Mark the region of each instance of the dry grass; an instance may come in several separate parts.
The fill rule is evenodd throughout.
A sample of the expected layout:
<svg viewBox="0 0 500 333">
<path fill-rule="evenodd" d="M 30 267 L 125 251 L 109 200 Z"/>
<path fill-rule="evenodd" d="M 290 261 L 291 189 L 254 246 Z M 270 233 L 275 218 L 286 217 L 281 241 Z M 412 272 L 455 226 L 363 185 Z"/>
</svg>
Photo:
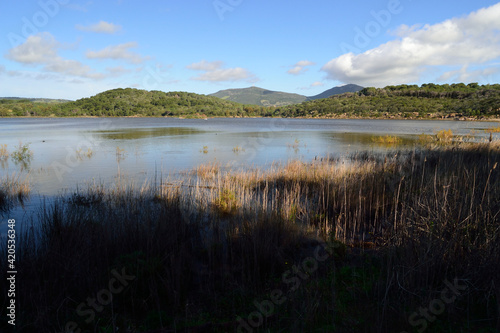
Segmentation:
<svg viewBox="0 0 500 333">
<path fill-rule="evenodd" d="M 440 295 L 444 281 L 459 278 L 470 286 L 447 310 L 431 329 L 436 332 L 456 331 L 464 327 L 471 331 L 494 327 L 500 315 L 496 313 L 500 254 L 500 167 L 500 143 L 486 144 L 464 144 L 433 149 L 393 152 L 380 156 L 363 153 L 344 159 L 326 159 L 312 163 L 294 162 L 264 170 L 235 171 L 212 165 L 201 167 L 176 183 L 164 179 L 159 186 L 147 183 L 140 186 L 122 183 L 109 188 L 94 185 L 46 208 L 39 233 L 28 237 L 37 238 L 39 247 L 28 241 L 20 253 L 20 283 L 24 286 L 17 298 L 24 306 L 19 320 L 28 328 L 59 330 L 71 319 L 88 330 L 114 330 L 118 327 L 137 327 L 131 332 L 158 328 L 182 331 L 236 331 L 238 315 L 245 318 L 256 309 L 253 301 L 269 299 L 269 291 L 277 289 L 286 291 L 286 299 L 258 329 L 262 331 L 350 331 L 377 332 L 409 330 L 408 316 Z M 123 267 L 137 277 L 127 291 L 113 298 L 113 303 L 100 312 L 99 322 L 87 324 L 76 313 L 77 305 L 107 285 L 110 269 Z M 297 270 L 322 241 L 336 249 L 329 259 L 318 264 L 317 270 L 298 279 L 300 287 L 292 290 L 283 277 L 284 272 Z"/>
<path fill-rule="evenodd" d="M 0 147 L 0 160 L 4 160 L 8 159 L 10 155 L 7 149 L 7 144 L 1 144 Z"/>
<path fill-rule="evenodd" d="M 438 142 L 446 143 L 450 142 L 453 138 L 454 135 L 451 129 L 447 129 L 449 130 L 441 130 L 436 133 L 436 138 Z"/>
<path fill-rule="evenodd" d="M 386 135 L 384 136 L 377 136 L 372 138 L 372 141 L 377 144 L 386 145 L 396 145 L 402 143 L 402 139 L 400 137 L 394 136 Z"/>
<path fill-rule="evenodd" d="M 500 133 L 500 126 L 496 127 L 493 127 L 486 129 L 485 128 L 485 132 L 490 133 Z"/>
<path fill-rule="evenodd" d="M 195 167 L 191 173 L 192 176 L 195 176 L 203 180 L 205 180 L 209 179 L 213 180 L 221 170 L 221 166 L 220 163 L 216 162 L 209 162 L 211 163 L 204 164 L 198 165 L 200 166 Z"/>
<path fill-rule="evenodd" d="M 21 178 L 21 175 L 14 174 L 10 176 L 5 176 L 0 179 L 0 210 L 5 210 L 7 209 L 17 202 L 23 203 L 25 199 L 29 196 L 31 189 L 28 176 L 24 176 L 24 178 Z"/>
<path fill-rule="evenodd" d="M 417 142 L 422 145 L 426 145 L 434 141 L 435 141 L 435 139 L 432 135 L 428 135 L 428 134 L 423 133 L 419 135 L 418 138 Z"/>
<path fill-rule="evenodd" d="M 89 159 L 93 157 L 92 156 L 96 153 L 90 148 L 88 148 L 87 151 L 84 151 L 80 148 L 76 150 L 76 155 L 79 160 L 83 160 L 84 156 L 85 157 Z M 117 157 L 118 155 L 118 150 L 119 148 L 117 146 Z M 121 150 L 121 154 L 123 151 L 125 150 Z"/>
<path fill-rule="evenodd" d="M 244 152 L 245 150 L 245 149 L 239 146 L 236 146 L 231 150 L 235 153 Z"/>
</svg>

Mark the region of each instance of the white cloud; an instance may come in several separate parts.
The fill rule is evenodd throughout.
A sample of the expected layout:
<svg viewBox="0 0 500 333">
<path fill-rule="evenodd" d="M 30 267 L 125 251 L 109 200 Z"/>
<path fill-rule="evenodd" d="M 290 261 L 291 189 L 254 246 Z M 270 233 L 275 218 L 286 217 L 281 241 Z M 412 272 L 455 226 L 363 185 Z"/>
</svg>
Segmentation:
<svg viewBox="0 0 500 333">
<path fill-rule="evenodd" d="M 305 72 L 309 69 L 306 67 L 314 65 L 316 63 L 306 60 L 302 60 L 293 65 L 291 69 L 286 72 L 293 75 L 297 75 Z"/>
<path fill-rule="evenodd" d="M 75 26 L 78 30 L 91 32 L 100 33 L 113 34 L 117 32 L 121 31 L 122 27 L 120 25 L 116 25 L 112 23 L 110 23 L 103 21 L 98 22 L 100 23 L 93 24 L 88 26 L 84 26 L 79 24 Z"/>
<path fill-rule="evenodd" d="M 218 61 L 208 62 L 204 60 L 200 62 L 196 63 L 186 66 L 186 68 L 198 71 L 205 72 L 194 78 L 194 80 L 205 81 L 217 82 L 226 81 L 241 81 L 256 82 L 258 79 L 252 73 L 245 69 L 240 67 L 230 68 L 223 68 L 224 64 L 222 61 Z"/>
<path fill-rule="evenodd" d="M 201 71 L 214 71 L 222 67 L 225 64 L 221 61 L 217 61 L 209 62 L 205 60 L 186 66 L 189 69 Z"/>
<path fill-rule="evenodd" d="M 85 65 L 78 61 L 74 60 L 65 59 L 58 55 L 58 50 L 61 46 L 50 33 L 45 32 L 35 35 L 29 36 L 24 43 L 9 50 L 6 56 L 9 59 L 23 64 L 32 66 L 43 65 L 45 71 L 49 72 L 81 77 L 99 79 L 104 77 L 102 74 L 93 72 L 90 67 Z"/>
<path fill-rule="evenodd" d="M 483 78 L 487 80 L 490 76 L 499 72 L 500 70 L 498 67 L 488 67 L 483 69 L 473 70 L 469 70 L 468 66 L 465 66 L 460 69 L 446 72 L 441 75 L 437 80 L 441 82 L 445 81 L 464 82 L 468 82 L 477 81 L 477 78 Z"/>
<path fill-rule="evenodd" d="M 36 35 L 29 36 L 24 43 L 9 50 L 6 56 L 9 59 L 25 64 L 41 64 L 49 62 L 57 56 L 57 49 L 59 44 L 50 33 L 40 33 Z"/>
<path fill-rule="evenodd" d="M 109 46 L 101 50 L 97 51 L 87 51 L 86 56 L 89 59 L 103 59 L 124 60 L 130 63 L 137 64 L 149 59 L 149 57 L 143 57 L 136 53 L 130 51 L 129 49 L 137 47 L 137 42 L 130 42 L 122 44 Z"/>
<path fill-rule="evenodd" d="M 312 83 L 308 86 L 297 87 L 299 88 L 297 89 L 304 90 L 310 90 L 316 87 L 319 87 L 324 86 L 324 83 L 319 81 L 317 81 Z"/>
<path fill-rule="evenodd" d="M 467 72 L 467 66 L 472 65 L 486 64 L 500 56 L 500 3 L 490 7 L 481 9 L 464 17 L 450 19 L 438 24 L 412 27 L 402 26 L 395 33 L 400 37 L 360 54 L 348 53 L 333 59 L 323 66 L 322 70 L 327 73 L 327 78 L 347 83 L 354 83 L 366 86 L 382 86 L 401 83 L 418 81 L 423 73 L 432 70 L 436 72 L 441 70 L 435 66 L 455 66 L 465 71 L 466 75 L 451 72 L 442 76 L 441 79 L 456 77 L 470 80 L 477 79 L 478 71 Z"/>
</svg>

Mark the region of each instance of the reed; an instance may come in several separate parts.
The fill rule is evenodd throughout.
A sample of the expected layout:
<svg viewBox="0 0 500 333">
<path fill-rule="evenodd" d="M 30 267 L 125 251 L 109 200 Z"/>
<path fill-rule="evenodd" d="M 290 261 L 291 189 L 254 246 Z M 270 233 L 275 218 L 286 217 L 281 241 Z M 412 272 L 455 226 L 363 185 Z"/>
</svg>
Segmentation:
<svg viewBox="0 0 500 333">
<path fill-rule="evenodd" d="M 88 148 L 87 151 L 83 151 L 83 150 L 84 149 L 80 148 L 75 151 L 76 155 L 76 156 L 79 160 L 83 160 L 84 157 L 87 157 L 88 159 L 92 158 L 92 156 L 96 153 L 90 148 Z M 124 153 L 124 150 L 122 148 L 120 151 L 118 146 L 116 151 L 117 157 L 122 154 Z"/>
<path fill-rule="evenodd" d="M 234 146 L 236 147 L 233 147 L 232 151 L 237 154 L 237 153 L 242 152 L 246 151 L 245 150 L 245 149 L 239 146 Z"/>
<path fill-rule="evenodd" d="M 500 166 L 500 144 L 494 142 L 490 144 L 466 144 L 390 152 L 384 155 L 361 153 L 340 159 L 325 159 L 308 163 L 295 161 L 284 165 L 275 165 L 268 170 L 233 170 L 213 165 L 199 167 L 176 182 L 166 179 L 138 186 L 131 183 L 120 183 L 109 188 L 94 184 L 44 208 L 41 225 L 37 231 L 26 235 L 19 257 L 21 291 L 17 297 L 24 306 L 19 318 L 26 329 L 61 330 L 69 320 L 90 331 L 125 329 L 134 332 L 158 329 L 189 331 L 236 331 L 241 321 L 258 310 L 255 304 L 270 299 L 271 291 L 280 289 L 285 297 L 254 331 L 353 331 L 376 332 L 413 330 L 408 320 L 413 312 L 439 298 L 446 280 L 461 279 L 469 287 L 434 321 L 426 322 L 433 332 L 493 330 L 499 317 L 497 300 L 500 253 Z M 111 270 L 124 268 L 136 277 L 130 286 L 99 313 L 99 319 L 88 324 L 76 311 L 78 305 L 107 285 Z M 304 268 L 321 244 L 333 250 L 326 260 L 314 262 L 316 269 L 305 272 Z"/>
<path fill-rule="evenodd" d="M 8 159 L 10 154 L 9 153 L 7 149 L 7 144 L 1 144 L 0 147 L 0 160 L 6 160 Z"/>
<path fill-rule="evenodd" d="M 402 139 L 400 137 L 394 136 L 386 135 L 384 136 L 377 136 L 372 138 L 372 141 L 375 143 L 383 145 L 394 145 L 402 143 Z"/>
<path fill-rule="evenodd" d="M 20 164 L 23 169 L 27 169 L 29 166 L 31 162 L 31 160 L 33 156 L 33 152 L 30 148 L 29 143 L 24 144 L 20 141 L 19 145 L 16 150 L 15 150 L 10 154 L 11 158 L 16 164 Z"/>
<path fill-rule="evenodd" d="M 486 129 L 485 128 L 485 132 L 490 133 L 500 133 L 500 126 L 496 127 L 493 127 Z"/>
<path fill-rule="evenodd" d="M 27 197 L 28 199 L 31 189 L 28 175 L 23 177 L 19 174 L 13 174 L 0 178 L 0 211 L 7 210 L 11 207 L 18 202 L 22 204 Z"/>
<path fill-rule="evenodd" d="M 453 138 L 454 135 L 451 129 L 445 130 L 444 129 L 439 131 L 436 134 L 436 138 L 438 142 L 446 143 L 450 142 Z"/>
</svg>

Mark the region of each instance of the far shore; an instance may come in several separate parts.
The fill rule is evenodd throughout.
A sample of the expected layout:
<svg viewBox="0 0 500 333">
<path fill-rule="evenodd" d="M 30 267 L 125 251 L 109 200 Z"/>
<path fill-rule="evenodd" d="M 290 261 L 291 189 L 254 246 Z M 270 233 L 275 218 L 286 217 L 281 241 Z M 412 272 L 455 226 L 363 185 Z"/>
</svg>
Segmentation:
<svg viewBox="0 0 500 333">
<path fill-rule="evenodd" d="M 254 116 L 207 116 L 203 115 L 197 116 L 163 116 L 159 117 L 139 115 L 135 115 L 133 116 L 70 116 L 66 117 L 52 116 L 20 116 L 4 117 L 0 116 L 0 119 L 31 119 L 35 118 L 46 119 L 66 119 L 89 118 L 107 118 L 111 119 L 116 118 L 161 118 L 184 119 L 202 119 L 209 120 L 207 119 L 229 118 L 256 119 L 260 118 L 279 119 L 329 119 L 336 120 L 340 119 L 345 120 L 427 120 L 466 121 L 489 122 L 500 122 L 500 118 L 491 118 L 483 117 L 479 118 L 471 117 L 444 116 L 418 117 L 406 117 L 395 115 L 379 117 L 369 116 L 347 116 L 341 115 L 313 117 L 276 117 Z"/>
</svg>

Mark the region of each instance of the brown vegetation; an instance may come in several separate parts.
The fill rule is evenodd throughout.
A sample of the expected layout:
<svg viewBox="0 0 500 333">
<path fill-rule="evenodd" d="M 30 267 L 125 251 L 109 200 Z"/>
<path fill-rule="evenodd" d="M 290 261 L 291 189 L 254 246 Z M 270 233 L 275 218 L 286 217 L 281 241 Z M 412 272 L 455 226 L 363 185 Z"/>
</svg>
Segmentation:
<svg viewBox="0 0 500 333">
<path fill-rule="evenodd" d="M 111 331 L 137 332 L 151 330 L 222 332 L 236 331 L 243 319 L 258 310 L 255 304 L 272 298 L 272 290 L 282 290 L 287 300 L 275 306 L 254 331 L 383 332 L 419 329 L 408 318 L 439 297 L 447 281 L 458 281 L 467 287 L 446 310 L 425 323 L 432 332 L 473 331 L 493 332 L 500 315 L 498 311 L 500 244 L 500 144 L 464 144 L 432 149 L 392 152 L 384 156 L 360 153 L 349 159 L 324 160 L 311 163 L 294 162 L 267 170 L 230 171 L 214 165 L 199 168 L 181 182 L 167 180 L 138 189 L 121 183 L 110 189 L 94 186 L 44 208 L 40 229 L 26 234 L 19 252 L 19 292 L 17 299 L 24 309 L 19 315 L 21 331 L 60 331 L 71 320 L 90 332 Z M 88 323 L 77 311 L 78 305 L 108 285 L 113 269 L 133 275 L 135 279 Z M 309 271 L 305 269 L 318 248 L 329 248 L 329 256 Z"/>
</svg>

